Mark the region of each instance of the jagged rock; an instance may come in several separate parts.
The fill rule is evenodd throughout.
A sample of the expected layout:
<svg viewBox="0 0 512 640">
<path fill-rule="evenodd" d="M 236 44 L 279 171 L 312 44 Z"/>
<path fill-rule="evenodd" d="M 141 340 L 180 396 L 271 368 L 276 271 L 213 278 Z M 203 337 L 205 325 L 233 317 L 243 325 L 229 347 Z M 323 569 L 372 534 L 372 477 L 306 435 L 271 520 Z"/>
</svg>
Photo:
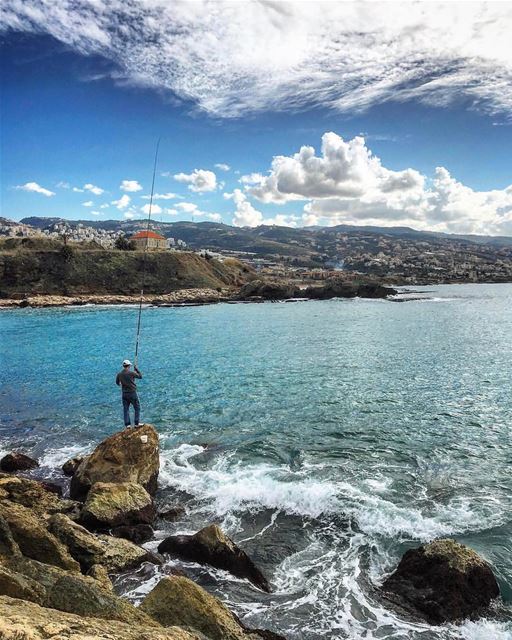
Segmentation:
<svg viewBox="0 0 512 640">
<path fill-rule="evenodd" d="M 80 570 L 79 564 L 72 558 L 67 549 L 60 541 L 43 526 L 41 520 L 34 515 L 32 511 L 20 505 L 4 501 L 0 505 L 0 514 L 8 524 L 13 537 L 23 554 L 29 558 L 60 567 L 67 570 L 76 572 Z"/>
<path fill-rule="evenodd" d="M 112 483 L 132 482 L 140 484 L 152 495 L 156 492 L 159 467 L 159 451 L 158 434 L 152 425 L 143 425 L 135 429 L 130 428 L 114 434 L 99 444 L 91 455 L 84 459 L 78 467 L 71 480 L 70 491 L 71 498 L 75 499 L 84 500 L 91 487 L 97 482 Z"/>
<path fill-rule="evenodd" d="M 145 624 L 132 623 L 128 624 L 114 620 L 107 621 L 103 619 L 92 617 L 84 618 L 74 614 L 66 613 L 43 607 L 33 603 L 4 596 L 0 596 L 0 638 L 8 640 L 82 640 L 201 640 L 200 636 L 196 634 L 177 627 L 162 628 Z"/>
<path fill-rule="evenodd" d="M 96 482 L 90 490 L 80 516 L 80 522 L 90 529 L 102 530 L 125 525 L 150 524 L 155 519 L 156 511 L 153 500 L 147 491 L 139 484 L 131 482 L 114 483 Z"/>
<path fill-rule="evenodd" d="M 21 556 L 21 551 L 18 545 L 14 539 L 12 533 L 8 524 L 4 517 L 0 513 L 0 557 L 5 556 L 10 557 Z"/>
<path fill-rule="evenodd" d="M 159 559 L 152 553 L 126 540 L 104 535 L 95 535 L 83 527 L 62 514 L 56 514 L 49 520 L 49 529 L 68 549 L 72 557 L 79 562 L 82 572 L 87 573 L 95 566 L 103 565 L 107 571 L 116 572 L 124 571 L 138 566 L 144 562 L 155 562 L 159 563 Z"/>
<path fill-rule="evenodd" d="M 42 488 L 46 491 L 54 494 L 60 497 L 62 497 L 63 493 L 63 489 L 62 485 L 59 484 L 54 482 L 48 481 L 40 481 L 40 484 Z"/>
<path fill-rule="evenodd" d="M 0 474 L 0 500 L 4 500 L 21 505 L 28 508 L 36 514 L 41 515 L 63 512 L 70 514 L 77 512 L 78 503 L 70 500 L 66 500 L 62 499 L 54 493 L 47 490 L 41 482 L 36 481 L 23 477 Z"/>
<path fill-rule="evenodd" d="M 150 562 L 154 564 L 161 564 L 162 560 L 157 555 L 122 538 L 115 538 L 110 536 L 99 534 L 98 539 L 105 544 L 104 554 L 101 558 L 101 564 L 107 568 L 107 570 L 112 572 L 123 571 L 137 567 L 145 562 Z"/>
<path fill-rule="evenodd" d="M 177 625 L 196 630 L 205 634 L 209 640 L 246 640 L 246 633 L 233 614 L 218 600 L 188 578 L 181 576 L 164 577 L 145 598 L 139 608 L 163 626 Z"/>
<path fill-rule="evenodd" d="M 69 477 L 72 477 L 84 459 L 84 456 L 76 456 L 66 461 L 62 467 L 63 474 Z"/>
<path fill-rule="evenodd" d="M 95 564 L 88 570 L 86 575 L 92 578 L 97 581 L 100 586 L 110 592 L 113 592 L 113 586 L 107 571 L 103 565 Z"/>
<path fill-rule="evenodd" d="M 88 580 L 82 576 L 68 575 L 63 576 L 55 582 L 53 586 L 48 590 L 45 605 L 58 610 L 87 617 L 103 618 L 107 620 L 117 620 L 128 623 L 143 624 L 148 626 L 155 625 L 151 618 L 128 602 L 110 593 L 100 586 L 92 579 Z"/>
<path fill-rule="evenodd" d="M 187 535 L 171 536 L 165 539 L 158 547 L 159 553 L 170 553 L 182 558 L 200 563 L 205 563 L 230 572 L 237 577 L 245 578 L 264 591 L 270 592 L 270 586 L 267 580 L 246 553 L 237 546 L 231 539 L 227 537 L 217 525 L 213 524 L 204 528 L 194 535 Z"/>
<path fill-rule="evenodd" d="M 36 460 L 20 452 L 13 452 L 4 456 L 0 461 L 0 470 L 7 472 L 25 471 L 35 469 L 40 465 Z"/>
<path fill-rule="evenodd" d="M 158 516 L 164 520 L 172 522 L 182 519 L 186 514 L 186 509 L 180 505 L 175 505 L 177 506 L 170 507 L 163 510 L 158 513 Z"/>
<path fill-rule="evenodd" d="M 240 290 L 236 299 L 243 300 L 250 300 L 255 298 L 259 298 L 265 300 L 280 300 L 295 297 L 297 292 L 296 288 L 293 284 L 286 282 L 282 282 L 259 280 L 254 280 L 245 284 Z"/>
<path fill-rule="evenodd" d="M 54 535 L 67 547 L 72 557 L 80 564 L 81 570 L 85 573 L 93 566 L 101 562 L 105 552 L 105 545 L 95 536 L 86 529 L 73 521 L 64 514 L 55 514 L 49 519 L 48 529 Z"/>
<path fill-rule="evenodd" d="M 35 580 L 19 573 L 0 566 L 0 594 L 34 602 L 38 604 L 43 604 L 46 593 L 44 588 Z"/>
<path fill-rule="evenodd" d="M 418 613 L 432 624 L 438 624 L 448 621 L 454 621 L 476 616 L 499 595 L 499 588 L 491 568 L 476 552 L 466 546 L 449 539 L 440 539 L 405 553 L 396 570 L 383 584 L 383 589 L 387 596 L 412 613 Z"/>
<path fill-rule="evenodd" d="M 139 524 L 131 526 L 126 525 L 115 527 L 110 531 L 113 536 L 126 539 L 138 545 L 150 540 L 153 536 L 153 528 L 148 524 Z"/>
</svg>

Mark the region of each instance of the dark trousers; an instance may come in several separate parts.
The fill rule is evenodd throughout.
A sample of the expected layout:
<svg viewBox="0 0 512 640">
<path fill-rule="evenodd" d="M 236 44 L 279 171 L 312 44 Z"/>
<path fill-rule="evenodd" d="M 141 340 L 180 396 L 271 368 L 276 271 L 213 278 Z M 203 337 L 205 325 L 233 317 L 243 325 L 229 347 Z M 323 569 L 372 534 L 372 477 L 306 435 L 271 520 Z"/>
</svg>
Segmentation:
<svg viewBox="0 0 512 640">
<path fill-rule="evenodd" d="M 130 414 L 129 411 L 130 405 L 133 405 L 134 409 L 134 424 L 137 425 L 139 424 L 140 414 L 140 404 L 138 396 L 136 392 L 130 393 L 123 393 L 122 396 L 124 419 L 125 426 L 131 426 Z"/>
</svg>

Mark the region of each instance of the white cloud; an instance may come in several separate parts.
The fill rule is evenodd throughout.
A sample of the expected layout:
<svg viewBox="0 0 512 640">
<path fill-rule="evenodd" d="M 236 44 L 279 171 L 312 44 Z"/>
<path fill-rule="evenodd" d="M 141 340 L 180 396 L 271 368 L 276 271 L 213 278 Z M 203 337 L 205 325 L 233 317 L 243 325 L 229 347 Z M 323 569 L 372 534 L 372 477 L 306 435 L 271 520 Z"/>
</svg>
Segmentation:
<svg viewBox="0 0 512 640">
<path fill-rule="evenodd" d="M 123 216 L 127 219 L 133 219 L 138 216 L 137 215 L 136 213 L 132 211 L 127 211 L 129 212 L 124 212 Z"/>
<path fill-rule="evenodd" d="M 248 181 L 247 192 L 264 202 L 280 204 L 291 201 L 305 201 L 303 217 L 300 221 L 303 225 L 352 223 L 384 226 L 405 225 L 417 228 L 451 232 L 500 234 L 512 232 L 512 185 L 502 190 L 478 192 L 455 180 L 444 167 L 437 168 L 432 181 L 411 167 L 397 172 L 385 168 L 378 157 L 374 156 L 361 137 L 346 141 L 331 131 L 322 137 L 321 154 L 317 156 L 313 147 L 303 147 L 293 156 L 275 156 L 267 176 L 259 174 Z M 251 207 L 241 190 L 235 190 L 237 209 L 245 210 Z M 276 216 L 272 223 L 299 223 L 299 218 Z M 247 220 L 262 223 L 258 217 L 249 215 Z"/>
<path fill-rule="evenodd" d="M 56 185 L 57 188 L 68 189 L 70 189 L 70 184 L 67 182 L 63 181 L 59 181 Z"/>
<path fill-rule="evenodd" d="M 99 205 L 99 207 L 100 209 L 104 209 L 109 208 L 110 205 L 106 203 Z"/>
<path fill-rule="evenodd" d="M 188 188 L 192 191 L 197 192 L 205 192 L 214 191 L 217 187 L 216 174 L 212 171 L 200 169 L 195 169 L 192 173 L 188 174 L 182 173 L 176 174 L 173 176 L 176 181 L 189 184 Z"/>
<path fill-rule="evenodd" d="M 3 28 L 47 33 L 82 54 L 99 54 L 112 60 L 121 71 L 116 73 L 119 81 L 167 90 L 185 100 L 195 102 L 202 111 L 227 118 L 264 110 L 296 110 L 306 106 L 318 105 L 352 113 L 386 101 L 416 100 L 442 106 L 458 101 L 491 113 L 512 111 L 512 48 L 510 44 L 512 5 L 508 2 L 395 2 L 214 2 L 203 1 L 166 3 L 161 1 L 123 3 L 118 0 L 73 3 L 4 0 Z"/>
<path fill-rule="evenodd" d="M 96 216 L 103 215 L 102 212 L 96 211 L 95 212 L 94 210 L 90 212 L 91 214 Z"/>
<path fill-rule="evenodd" d="M 207 212 L 200 210 L 198 206 L 194 203 L 186 202 L 181 202 L 176 204 L 176 209 L 172 209 L 168 210 L 169 215 L 174 215 L 178 214 L 178 208 L 180 212 L 188 214 L 194 217 L 202 217 L 210 220 L 216 222 L 221 222 L 222 218 L 220 214 L 216 213 Z"/>
<path fill-rule="evenodd" d="M 104 189 L 101 188 L 90 183 L 88 183 L 83 186 L 83 191 L 88 191 L 94 194 L 95 195 L 101 195 L 104 193 Z"/>
<path fill-rule="evenodd" d="M 111 204 L 115 206 L 120 210 L 125 209 L 130 204 L 131 200 L 130 195 L 129 197 L 127 194 L 123 194 L 120 199 L 112 201 Z"/>
<path fill-rule="evenodd" d="M 157 193 L 156 192 L 153 196 L 153 200 L 162 200 L 175 199 L 181 197 L 176 194 L 171 192 L 161 194 Z M 151 195 L 144 195 L 140 197 L 145 200 L 149 200 L 151 199 Z"/>
<path fill-rule="evenodd" d="M 155 204 L 154 203 L 151 207 L 151 214 L 153 215 L 157 215 L 161 214 L 163 210 L 162 209 L 159 205 Z M 141 211 L 147 216 L 150 212 L 150 204 L 146 204 L 141 207 Z"/>
<path fill-rule="evenodd" d="M 13 187 L 17 190 L 20 190 L 37 193 L 50 197 L 55 195 L 55 192 L 52 191 L 43 187 L 36 182 L 28 182 L 24 184 Z"/>
<path fill-rule="evenodd" d="M 130 192 L 137 192 L 142 190 L 143 188 L 138 181 L 134 180 L 123 180 L 120 185 L 120 187 L 119 187 L 121 191 Z"/>
<path fill-rule="evenodd" d="M 82 193 L 84 192 L 84 189 L 76 187 L 73 187 L 72 190 L 73 192 Z"/>
<path fill-rule="evenodd" d="M 225 199 L 233 199 L 236 208 L 232 222 L 234 226 L 241 227 L 249 226 L 250 227 L 254 227 L 263 223 L 263 214 L 255 209 L 247 199 L 246 195 L 239 189 L 235 189 L 232 193 L 224 194 Z"/>
<path fill-rule="evenodd" d="M 92 207 L 94 205 L 93 201 L 87 201 L 82 203 L 82 206 L 87 207 Z"/>
<path fill-rule="evenodd" d="M 216 168 L 222 171 L 228 172 L 229 170 L 230 172 L 230 165 L 223 163 L 218 163 L 214 165 L 215 167 Z"/>
</svg>

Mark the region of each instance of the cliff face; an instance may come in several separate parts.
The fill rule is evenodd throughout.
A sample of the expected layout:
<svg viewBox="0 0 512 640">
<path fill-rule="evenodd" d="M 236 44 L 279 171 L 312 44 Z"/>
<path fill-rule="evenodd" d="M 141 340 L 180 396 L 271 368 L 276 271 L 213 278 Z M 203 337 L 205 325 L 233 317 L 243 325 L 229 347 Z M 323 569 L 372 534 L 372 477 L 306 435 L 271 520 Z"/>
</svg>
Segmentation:
<svg viewBox="0 0 512 640">
<path fill-rule="evenodd" d="M 0 296 L 4 298 L 29 294 L 66 295 L 93 294 L 137 294 L 141 287 L 144 255 L 139 251 L 95 250 L 78 249 L 69 246 L 52 250 L 37 250 L 20 248 L 0 252 Z M 197 288 L 222 288 L 241 285 L 246 281 L 249 271 L 243 264 L 233 260 L 222 263 L 213 259 L 207 259 L 190 252 L 162 252 L 147 252 L 146 259 L 145 292 L 149 294 L 162 294 L 180 289 Z"/>
</svg>

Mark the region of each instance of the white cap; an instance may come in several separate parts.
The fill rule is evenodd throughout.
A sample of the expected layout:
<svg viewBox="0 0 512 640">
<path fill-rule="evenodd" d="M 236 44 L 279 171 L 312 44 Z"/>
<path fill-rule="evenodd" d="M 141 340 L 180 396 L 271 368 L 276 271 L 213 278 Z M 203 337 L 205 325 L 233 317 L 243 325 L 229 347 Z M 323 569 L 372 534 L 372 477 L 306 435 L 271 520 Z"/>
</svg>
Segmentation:
<svg viewBox="0 0 512 640">
<path fill-rule="evenodd" d="M 132 364 L 130 360 L 126 359 L 122 362 L 123 366 L 131 366 Z"/>
</svg>

